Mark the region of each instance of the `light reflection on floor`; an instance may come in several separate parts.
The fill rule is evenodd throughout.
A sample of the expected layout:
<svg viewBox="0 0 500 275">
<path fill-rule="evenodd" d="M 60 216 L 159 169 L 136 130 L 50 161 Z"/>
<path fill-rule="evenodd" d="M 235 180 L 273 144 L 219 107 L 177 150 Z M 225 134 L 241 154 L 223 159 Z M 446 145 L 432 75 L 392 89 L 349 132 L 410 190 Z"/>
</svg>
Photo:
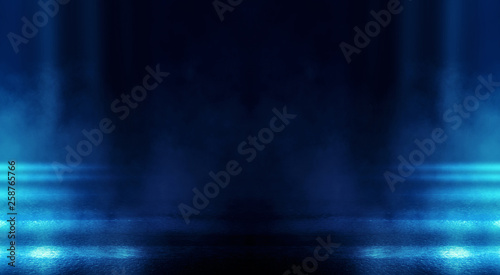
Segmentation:
<svg viewBox="0 0 500 275">
<path fill-rule="evenodd" d="M 500 164 L 466 165 L 445 165 L 423 168 L 424 173 L 438 173 L 442 176 L 430 174 L 423 175 L 441 184 L 436 188 L 416 188 L 394 195 L 409 198 L 417 202 L 415 210 L 408 207 L 394 213 L 390 219 L 371 213 L 364 217 L 332 217 L 287 218 L 255 225 L 248 231 L 242 226 L 239 234 L 261 237 L 295 235 L 306 241 L 297 244 L 295 240 L 272 244 L 265 247 L 250 247 L 219 243 L 210 235 L 223 236 L 231 234 L 231 223 L 204 216 L 193 226 L 186 227 L 181 217 L 172 216 L 149 218 L 132 217 L 117 219 L 67 219 L 73 214 L 79 213 L 82 206 L 98 212 L 92 204 L 92 194 L 70 189 L 80 183 L 74 182 L 54 190 L 38 184 L 55 180 L 49 166 L 34 164 L 18 168 L 25 174 L 20 179 L 24 202 L 23 215 L 18 218 L 16 225 L 20 232 L 16 255 L 20 266 L 29 272 L 52 274 L 62 268 L 73 274 L 99 270 L 112 274 L 117 270 L 127 270 L 131 274 L 148 274 L 158 262 L 174 268 L 180 259 L 186 267 L 195 259 L 204 255 L 221 257 L 222 261 L 230 262 L 236 257 L 244 258 L 253 251 L 264 258 L 280 257 L 284 259 L 304 254 L 313 249 L 315 236 L 332 234 L 334 241 L 343 243 L 330 261 L 322 266 L 325 275 L 339 264 L 351 265 L 354 273 L 363 274 L 395 273 L 405 266 L 408 271 L 418 270 L 425 273 L 459 273 L 463 269 L 500 270 L 500 220 L 497 214 L 497 201 L 500 202 L 500 187 L 494 185 L 495 177 L 500 176 Z M 464 173 L 479 180 L 481 184 L 455 186 L 455 182 L 465 180 L 459 173 Z M 91 178 L 74 175 L 76 181 L 98 181 L 104 179 L 99 175 Z M 70 203 L 65 209 L 44 202 Z M 1 220 L 0 231 L 7 232 L 8 222 Z M 6 272 L 7 264 L 0 265 L 0 273 Z M 89 200 L 89 205 L 74 203 L 80 200 Z M 82 167 L 81 171 L 97 168 Z M 88 216 L 95 217 L 100 213 L 96 213 Z"/>
</svg>

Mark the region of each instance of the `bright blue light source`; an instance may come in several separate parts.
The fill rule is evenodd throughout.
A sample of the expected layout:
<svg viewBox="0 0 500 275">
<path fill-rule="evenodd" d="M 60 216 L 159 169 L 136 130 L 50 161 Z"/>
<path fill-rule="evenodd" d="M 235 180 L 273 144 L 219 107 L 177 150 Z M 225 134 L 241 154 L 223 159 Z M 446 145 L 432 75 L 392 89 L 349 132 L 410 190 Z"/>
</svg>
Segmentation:
<svg viewBox="0 0 500 275">
<path fill-rule="evenodd" d="M 467 164 L 460 163 L 456 164 L 425 165 L 418 167 L 420 173 L 415 178 L 428 181 L 462 181 L 466 182 L 468 181 L 479 182 L 500 182 L 500 163 L 481 163 Z"/>
<path fill-rule="evenodd" d="M 445 258 L 466 258 L 471 256 L 471 253 L 467 250 L 461 247 L 451 247 L 442 250 L 441 255 Z"/>
<path fill-rule="evenodd" d="M 34 249 L 29 252 L 29 256 L 33 258 L 56 258 L 59 256 L 60 252 L 56 247 L 50 246 L 44 246 L 42 247 L 38 247 Z"/>
<path fill-rule="evenodd" d="M 428 170 L 438 170 L 461 171 L 495 171 L 500 172 L 500 163 L 478 163 L 470 164 L 459 163 L 455 164 L 450 164 L 428 165 L 423 165 L 419 167 L 419 169 Z"/>
<path fill-rule="evenodd" d="M 52 164 L 34 163 L 25 163 L 21 161 L 16 161 L 15 170 L 10 172 L 15 174 L 17 181 L 30 182 L 59 182 L 60 179 Z M 90 180 L 111 178 L 110 176 L 102 173 L 106 170 L 106 166 L 88 165 L 80 165 L 76 167 L 70 167 L 71 171 L 62 173 L 62 179 L 65 181 Z M 0 166 L 0 172 L 7 172 L 8 168 L 7 164 Z"/>
<path fill-rule="evenodd" d="M 475 173 L 466 174 L 462 173 L 452 173 L 448 174 L 426 175 L 417 176 L 417 178 L 422 180 L 447 181 L 469 181 L 492 182 L 496 182 L 496 181 L 500 182 L 500 173 L 496 174 L 487 173 L 489 174 Z"/>
<path fill-rule="evenodd" d="M 363 257 L 379 259 L 388 257 L 387 253 L 387 249 L 383 247 L 369 247 L 364 249 L 364 253 L 362 254 L 365 256 Z"/>
<path fill-rule="evenodd" d="M 141 257 L 137 248 L 126 246 L 103 246 L 99 247 L 93 246 L 83 246 L 79 247 L 71 246 L 41 246 L 39 247 L 28 247 L 28 252 L 27 254 L 29 258 L 35 258 L 39 259 L 44 258 L 66 258 L 64 259 L 73 258 L 113 258 L 120 259 Z"/>
</svg>

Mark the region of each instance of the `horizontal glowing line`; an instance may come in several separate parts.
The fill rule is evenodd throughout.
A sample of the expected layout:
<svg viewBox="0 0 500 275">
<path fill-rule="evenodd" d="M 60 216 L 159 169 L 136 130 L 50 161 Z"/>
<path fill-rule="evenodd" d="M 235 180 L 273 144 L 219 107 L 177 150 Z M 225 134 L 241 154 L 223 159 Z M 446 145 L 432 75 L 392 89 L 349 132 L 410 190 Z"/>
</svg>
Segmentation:
<svg viewBox="0 0 500 275">
<path fill-rule="evenodd" d="M 64 189 L 54 189 L 44 188 L 34 187 L 36 188 L 30 187 L 23 187 L 16 190 L 17 194 L 21 196 L 24 201 L 34 202 L 39 201 L 64 201 L 81 198 L 85 198 L 89 199 L 97 195 L 95 192 L 91 193 L 87 192 L 80 192 L 72 190 Z"/>
<path fill-rule="evenodd" d="M 500 163 L 469 163 L 471 164 L 463 163 L 459 163 L 457 164 L 445 164 L 427 165 L 423 165 L 418 167 L 418 169 L 429 170 L 449 170 L 454 171 L 458 170 L 463 171 L 499 171 L 500 173 Z"/>
<path fill-rule="evenodd" d="M 132 225 L 140 223 L 150 223 L 153 229 L 163 231 L 174 226 L 182 226 L 184 222 L 182 218 L 178 219 L 163 217 L 161 218 L 143 220 L 145 219 L 132 219 L 124 220 L 126 219 L 112 220 L 101 219 L 85 220 L 58 220 L 54 219 L 48 220 L 20 220 L 17 222 L 23 229 L 25 233 L 31 232 L 38 233 L 44 231 L 49 231 L 55 228 L 59 231 L 86 232 L 90 229 L 100 231 L 100 230 L 112 228 L 116 230 L 127 229 Z M 0 220 L 0 229 L 8 229 L 10 223 L 5 220 Z"/>
<path fill-rule="evenodd" d="M 17 170 L 25 172 L 37 172 L 48 171 L 55 172 L 55 170 L 52 164 L 30 163 L 24 163 L 21 161 L 17 161 L 15 165 L 15 169 L 13 172 L 17 171 Z M 89 170 L 100 170 L 105 169 L 105 166 L 89 165 L 79 165 L 75 167 L 67 166 L 74 171 Z M 0 171 L 7 171 L 9 166 L 11 166 L 6 162 L 5 161 L 5 165 L 0 165 Z"/>
<path fill-rule="evenodd" d="M 25 181 L 25 182 L 40 181 L 54 181 L 59 182 L 59 179 L 56 174 L 27 174 L 23 175 L 21 174 L 17 176 L 16 177 L 16 182 L 20 182 Z M 64 175 L 62 178 L 63 181 L 71 181 L 89 179 L 102 179 L 110 176 L 96 175 Z"/>
<path fill-rule="evenodd" d="M 354 254 L 350 256 L 348 251 L 343 256 L 350 257 L 379 259 L 390 258 L 428 258 L 455 259 L 478 258 L 500 258 L 500 246 L 381 246 L 355 247 L 341 246 L 339 250 L 351 250 Z M 159 253 L 168 251 L 169 247 L 143 247 L 121 246 L 17 246 L 19 257 L 42 259 L 81 258 L 115 258 L 117 259 L 150 257 L 152 253 Z M 338 251 L 341 256 L 343 251 Z M 148 253 L 141 253 L 144 251 L 148 251 Z"/>
<path fill-rule="evenodd" d="M 16 181 L 34 182 L 47 181 L 53 181 L 60 182 L 59 178 L 52 164 L 28 163 L 24 163 L 16 160 L 15 169 L 12 171 L 8 169 L 9 166 L 7 162 L 3 165 L 0 165 L 0 172 L 4 172 L 11 171 L 14 175 Z M 62 181 L 71 181 L 91 179 L 97 179 L 110 178 L 110 176 L 103 175 L 102 173 L 106 168 L 105 166 L 87 165 L 80 165 L 76 167 L 69 167 L 72 172 L 65 172 L 62 176 Z"/>
<path fill-rule="evenodd" d="M 396 246 L 373 246 L 369 247 L 359 248 L 359 257 L 364 258 L 373 258 L 377 259 L 390 258 L 414 258 L 418 257 L 423 258 L 461 259 L 470 258 L 492 258 L 490 257 L 500 258 L 500 246 L 470 246 L 466 247 L 458 246 L 424 246 L 420 247 L 408 246 L 404 247 Z"/>
<path fill-rule="evenodd" d="M 499 181 L 500 183 L 500 173 L 498 174 L 449 174 L 427 175 L 421 175 L 415 176 L 415 178 L 423 180 L 438 181 L 486 181 L 484 182 Z"/>
<path fill-rule="evenodd" d="M 467 200 L 472 200 L 489 201 L 493 200 L 496 201 L 500 200 L 500 188 L 476 188 L 467 188 L 449 189 L 439 188 L 435 190 L 429 191 L 425 191 L 421 193 L 413 193 L 408 195 L 412 197 L 421 197 L 433 200 L 437 199 L 454 200 L 460 201 Z"/>
<path fill-rule="evenodd" d="M 349 232 L 357 232 L 361 233 L 366 232 L 366 228 L 373 228 L 379 233 L 395 231 L 411 234 L 416 234 L 428 232 L 439 232 L 441 233 L 458 232 L 466 234 L 483 232 L 488 231 L 498 231 L 500 226 L 500 221 L 495 213 L 488 207 L 482 216 L 486 217 L 490 214 L 490 218 L 478 220 L 462 220 L 458 219 L 454 220 L 438 219 L 392 219 L 388 220 L 382 219 L 366 219 L 340 218 L 336 217 L 324 220 L 320 219 L 314 222 L 311 221 L 305 222 L 301 220 L 283 222 L 276 225 L 274 230 L 278 232 L 287 232 L 291 229 L 300 232 L 306 232 L 312 228 L 320 228 L 326 231 Z M 421 216 L 429 215 L 429 211 L 421 212 Z M 406 215 L 414 217 L 417 212 L 411 212 Z M 445 213 L 450 212 L 445 209 Z"/>
<path fill-rule="evenodd" d="M 455 164 L 445 163 L 447 164 L 424 165 L 416 167 L 421 170 L 440 171 L 461 171 L 468 172 L 472 171 L 483 172 L 500 172 L 500 163 L 459 163 Z"/>
<path fill-rule="evenodd" d="M 121 259 L 125 258 L 144 257 L 144 255 L 136 248 L 128 246 L 82 246 L 78 247 L 74 246 L 37 246 L 39 247 L 31 246 L 24 247 L 19 245 L 19 257 L 40 258 L 47 258 L 51 259 L 58 258 L 117 258 Z"/>
</svg>

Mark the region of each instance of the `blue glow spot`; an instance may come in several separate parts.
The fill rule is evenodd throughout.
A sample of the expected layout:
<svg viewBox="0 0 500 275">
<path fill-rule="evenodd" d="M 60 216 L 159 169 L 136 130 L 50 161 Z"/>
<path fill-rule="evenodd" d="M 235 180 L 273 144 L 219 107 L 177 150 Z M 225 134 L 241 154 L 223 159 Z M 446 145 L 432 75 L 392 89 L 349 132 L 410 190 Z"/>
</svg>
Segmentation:
<svg viewBox="0 0 500 275">
<path fill-rule="evenodd" d="M 112 257 L 117 258 L 127 258 L 136 257 L 137 254 L 136 249 L 134 249 L 130 247 L 118 247 L 115 249 L 110 251 Z"/>
<path fill-rule="evenodd" d="M 34 249 L 29 253 L 30 257 L 37 258 L 56 258 L 58 257 L 60 253 L 55 247 L 45 246 L 43 247 L 38 247 Z"/>
<path fill-rule="evenodd" d="M 16 170 L 12 172 L 15 172 L 17 170 L 25 172 L 41 172 L 46 171 L 51 172 L 55 172 L 54 166 L 52 164 L 34 163 L 26 163 L 20 162 L 18 161 L 15 165 Z M 76 167 L 71 167 L 72 170 L 80 170 L 84 171 L 93 170 L 102 170 L 106 167 L 94 165 L 83 165 L 83 164 Z M 6 165 L 0 167 L 0 171 L 6 171 L 8 170 L 8 166 Z"/>
<path fill-rule="evenodd" d="M 386 249 L 385 249 L 381 247 L 370 247 L 364 249 L 364 257 L 380 259 L 382 258 L 386 258 L 387 256 Z"/>
<path fill-rule="evenodd" d="M 59 178 L 52 164 L 32 163 L 25 163 L 17 161 L 13 173 L 20 173 L 16 176 L 18 181 L 30 182 L 51 181 L 58 182 Z M 65 173 L 62 177 L 63 180 L 68 181 L 89 180 L 113 178 L 109 175 L 103 174 L 107 170 L 107 166 L 87 165 L 80 165 L 76 167 L 71 167 L 71 174 Z M 0 167 L 0 172 L 7 172 L 9 166 L 5 165 Z"/>
<path fill-rule="evenodd" d="M 425 165 L 421 166 L 421 169 L 426 170 L 438 170 L 461 171 L 479 171 L 500 172 L 500 163 L 479 163 L 471 164 L 460 163 L 456 164 L 452 164 L 432 165 Z"/>
<path fill-rule="evenodd" d="M 447 163 L 449 164 L 431 165 L 424 165 L 420 167 L 422 174 L 415 177 L 422 180 L 438 181 L 442 181 L 485 182 L 500 182 L 500 163 L 479 163 L 469 164 L 459 163 L 453 164 Z"/>
<path fill-rule="evenodd" d="M 441 252 L 441 255 L 446 258 L 466 258 L 471 256 L 471 253 L 467 250 L 461 247 L 451 247 Z"/>
<path fill-rule="evenodd" d="M 423 180 L 446 181 L 471 181 L 494 182 L 500 182 L 500 174 L 494 174 L 490 173 L 486 174 L 480 173 L 472 173 L 468 174 L 462 173 L 451 173 L 449 174 L 427 175 L 416 176 L 417 178 Z"/>
</svg>

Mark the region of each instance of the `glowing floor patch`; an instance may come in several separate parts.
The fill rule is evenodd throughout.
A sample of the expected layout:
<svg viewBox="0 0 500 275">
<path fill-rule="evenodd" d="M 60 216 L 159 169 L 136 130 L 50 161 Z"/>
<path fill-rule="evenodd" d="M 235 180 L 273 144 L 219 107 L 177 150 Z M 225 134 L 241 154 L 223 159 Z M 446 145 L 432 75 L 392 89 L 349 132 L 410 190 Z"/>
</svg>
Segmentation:
<svg viewBox="0 0 500 275">
<path fill-rule="evenodd" d="M 38 247 L 34 249 L 33 249 L 29 252 L 29 256 L 33 258 L 55 258 L 59 257 L 60 253 L 60 250 L 55 247 L 47 246 L 43 246 L 45 247 Z"/>
<path fill-rule="evenodd" d="M 452 247 L 450 248 L 444 249 L 441 254 L 444 258 L 466 258 L 471 256 L 471 253 L 467 250 L 461 247 Z"/>
<path fill-rule="evenodd" d="M 36 258 L 40 259 L 45 258 L 113 258 L 120 259 L 141 257 L 138 249 L 130 246 L 101 246 L 103 247 L 89 246 L 76 247 L 74 246 L 43 246 L 39 247 L 26 247 L 21 250 L 26 250 L 29 258 Z"/>
<path fill-rule="evenodd" d="M 500 251 L 500 247 L 496 246 L 469 246 L 465 247 L 457 246 L 374 246 L 368 247 L 359 247 L 352 252 L 357 256 L 348 255 L 351 253 L 346 251 L 343 255 L 347 257 L 354 257 L 376 259 L 388 259 L 419 258 L 450 259 L 476 260 L 480 259 L 485 260 L 489 260 L 498 259 Z"/>
<path fill-rule="evenodd" d="M 420 168 L 424 170 L 433 170 L 456 171 L 480 171 L 499 172 L 500 170 L 500 163 L 459 163 L 451 164 L 453 163 L 449 163 L 447 164 L 424 165 L 423 164 Z"/>
</svg>

